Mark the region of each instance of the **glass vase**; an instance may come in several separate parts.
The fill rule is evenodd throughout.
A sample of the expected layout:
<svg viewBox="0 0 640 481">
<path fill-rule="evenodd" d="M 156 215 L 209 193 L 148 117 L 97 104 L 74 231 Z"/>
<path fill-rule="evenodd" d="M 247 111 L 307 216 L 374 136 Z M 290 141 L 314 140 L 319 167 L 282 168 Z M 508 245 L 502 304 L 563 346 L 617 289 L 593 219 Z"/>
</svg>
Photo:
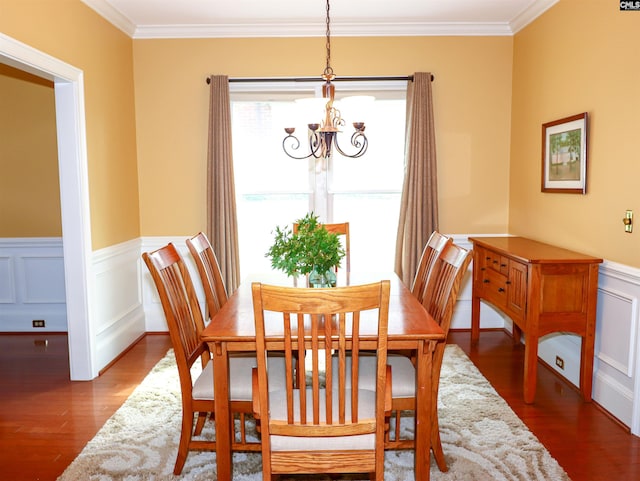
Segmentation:
<svg viewBox="0 0 640 481">
<path fill-rule="evenodd" d="M 336 287 L 336 275 L 335 270 L 332 269 L 321 273 L 314 269 L 309 275 L 309 287 L 319 288 L 322 287 Z"/>
</svg>

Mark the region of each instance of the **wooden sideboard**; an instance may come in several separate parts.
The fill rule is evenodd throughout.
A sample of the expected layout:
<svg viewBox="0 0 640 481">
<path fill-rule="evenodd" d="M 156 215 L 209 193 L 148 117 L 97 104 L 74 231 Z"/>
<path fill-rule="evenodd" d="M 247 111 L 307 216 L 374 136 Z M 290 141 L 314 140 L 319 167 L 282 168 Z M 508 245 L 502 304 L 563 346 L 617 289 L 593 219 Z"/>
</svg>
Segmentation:
<svg viewBox="0 0 640 481">
<path fill-rule="evenodd" d="M 598 266 L 603 260 L 521 237 L 469 237 L 474 246 L 473 263 L 472 327 L 472 343 L 479 342 L 480 300 L 487 301 L 512 319 L 514 342 L 519 343 L 523 332 L 525 336 L 524 386 L 524 400 L 528 403 L 534 402 L 536 389 L 538 341 L 541 337 L 554 332 L 574 333 L 582 337 L 580 368 L 580 389 L 585 401 L 591 401 L 594 352 Z"/>
</svg>

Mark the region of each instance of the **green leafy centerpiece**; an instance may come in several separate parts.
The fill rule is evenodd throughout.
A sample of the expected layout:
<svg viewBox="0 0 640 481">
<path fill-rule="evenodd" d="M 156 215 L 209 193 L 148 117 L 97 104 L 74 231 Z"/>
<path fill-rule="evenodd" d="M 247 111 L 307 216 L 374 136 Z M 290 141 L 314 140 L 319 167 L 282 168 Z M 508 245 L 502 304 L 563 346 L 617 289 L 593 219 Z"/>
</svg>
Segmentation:
<svg viewBox="0 0 640 481">
<path fill-rule="evenodd" d="M 336 283 L 335 271 L 345 255 L 345 251 L 339 239 L 338 234 L 328 232 L 318 221 L 318 216 L 311 212 L 304 217 L 296 221 L 297 227 L 296 233 L 288 226 L 282 228 L 276 225 L 275 231 L 274 242 L 265 255 L 271 258 L 271 264 L 273 268 L 281 270 L 289 276 L 294 277 L 307 274 L 310 287 L 335 287 Z"/>
</svg>

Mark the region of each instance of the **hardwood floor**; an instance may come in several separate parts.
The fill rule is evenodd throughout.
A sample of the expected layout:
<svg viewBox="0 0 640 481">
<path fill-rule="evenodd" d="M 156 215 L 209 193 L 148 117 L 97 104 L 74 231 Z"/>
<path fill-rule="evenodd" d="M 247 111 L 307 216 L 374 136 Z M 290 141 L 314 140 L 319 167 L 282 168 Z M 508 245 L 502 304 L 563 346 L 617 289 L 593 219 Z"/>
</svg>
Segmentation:
<svg viewBox="0 0 640 481">
<path fill-rule="evenodd" d="M 171 346 L 168 335 L 150 335 L 145 337 L 96 380 L 88 382 L 69 382 L 67 336 L 58 335 L 0 335 L 0 480 L 23 481 L 54 481 Z M 482 331 L 479 346 L 471 348 L 469 332 L 451 331 L 449 341 L 460 345 L 496 389 L 566 470 L 573 481 L 626 480 L 640 479 L 640 440 L 606 414 L 594 403 L 584 403 L 577 391 L 546 367 L 539 368 L 536 402 L 527 406 L 522 400 L 523 347 L 513 347 L 511 338 L 502 331 Z"/>
<path fill-rule="evenodd" d="M 55 480 L 71 462 L 106 421 L 120 406 L 170 347 L 169 335 L 148 335 L 142 339 L 101 376 L 92 381 L 70 382 L 69 375 L 67 336 L 63 334 L 17 335 L 0 335 L 0 480 L 14 481 Z"/>
<path fill-rule="evenodd" d="M 614 420 L 594 402 L 584 403 L 577 389 L 557 375 L 549 368 L 539 363 L 535 403 L 528 405 L 523 402 L 523 378 L 524 346 L 513 346 L 512 338 L 501 331 L 481 331 L 479 345 L 471 347 L 470 332 L 450 331 L 448 341 L 458 344 L 511 407 L 563 467 L 573 481 L 583 481 L 640 480 L 640 438 L 630 434 L 628 429 Z"/>
</svg>

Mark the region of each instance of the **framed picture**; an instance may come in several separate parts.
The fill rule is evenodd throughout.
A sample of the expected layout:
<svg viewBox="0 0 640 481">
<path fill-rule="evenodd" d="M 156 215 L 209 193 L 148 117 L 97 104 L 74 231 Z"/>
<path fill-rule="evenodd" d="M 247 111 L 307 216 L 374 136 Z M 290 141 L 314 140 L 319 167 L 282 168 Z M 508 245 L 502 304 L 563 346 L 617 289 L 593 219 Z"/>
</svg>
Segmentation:
<svg viewBox="0 0 640 481">
<path fill-rule="evenodd" d="M 584 112 L 573 116 L 542 124 L 542 192 L 569 193 L 586 194 L 587 160 L 587 126 L 588 114 Z"/>
</svg>

